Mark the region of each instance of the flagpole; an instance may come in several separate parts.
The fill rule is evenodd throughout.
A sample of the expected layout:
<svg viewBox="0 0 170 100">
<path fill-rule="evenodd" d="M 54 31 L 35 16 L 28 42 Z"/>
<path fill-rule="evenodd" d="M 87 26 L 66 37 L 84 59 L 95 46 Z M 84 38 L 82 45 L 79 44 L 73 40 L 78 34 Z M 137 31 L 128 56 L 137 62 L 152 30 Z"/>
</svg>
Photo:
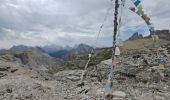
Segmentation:
<svg viewBox="0 0 170 100">
<path fill-rule="evenodd" d="M 115 10 L 114 17 L 114 28 L 113 35 L 113 39 L 112 52 L 113 50 L 112 55 L 112 65 L 110 69 L 110 73 L 108 77 L 108 80 L 106 86 L 106 92 L 105 90 L 106 94 L 106 98 L 110 98 L 111 94 L 112 96 L 113 88 L 113 72 L 116 65 L 115 56 L 116 42 L 116 38 L 118 30 L 118 12 L 119 4 L 119 0 L 115 0 L 115 7 L 114 12 Z"/>
</svg>

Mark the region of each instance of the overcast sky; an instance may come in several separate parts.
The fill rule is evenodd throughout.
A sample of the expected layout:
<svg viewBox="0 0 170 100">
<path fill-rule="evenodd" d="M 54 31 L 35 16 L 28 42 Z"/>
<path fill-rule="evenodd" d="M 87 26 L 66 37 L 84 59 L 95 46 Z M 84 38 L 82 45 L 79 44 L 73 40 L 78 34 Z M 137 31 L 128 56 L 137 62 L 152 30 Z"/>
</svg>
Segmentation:
<svg viewBox="0 0 170 100">
<path fill-rule="evenodd" d="M 113 22 L 113 6 L 109 0 L 1 0 L 0 3 L 0 48 L 8 48 L 14 45 L 20 45 L 20 44 L 32 46 L 40 46 L 52 44 L 61 45 L 72 45 L 80 43 L 84 43 L 88 44 L 93 45 L 98 31 L 100 26 L 103 22 L 104 18 L 108 8 L 111 7 L 112 8 L 109 12 L 107 20 L 97 43 L 94 45 L 101 46 L 107 46 L 111 45 L 112 41 Z M 149 15 L 156 29 L 170 29 L 170 0 L 143 0 L 142 4 L 145 12 Z M 126 0 L 126 6 L 123 10 L 122 16 L 123 16 L 119 39 L 124 39 L 131 35 L 135 32 L 138 31 L 145 35 L 150 33 L 147 29 L 146 25 L 142 19 L 138 16 L 132 12 L 127 9 L 129 6 L 133 6 L 130 0 Z"/>
</svg>

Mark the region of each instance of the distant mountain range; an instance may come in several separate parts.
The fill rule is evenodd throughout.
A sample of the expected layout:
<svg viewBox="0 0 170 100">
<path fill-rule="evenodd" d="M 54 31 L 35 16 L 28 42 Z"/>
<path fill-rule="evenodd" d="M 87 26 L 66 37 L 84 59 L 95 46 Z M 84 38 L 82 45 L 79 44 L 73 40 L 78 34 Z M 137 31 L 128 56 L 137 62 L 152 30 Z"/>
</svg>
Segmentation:
<svg viewBox="0 0 170 100">
<path fill-rule="evenodd" d="M 43 47 L 40 47 L 47 53 L 51 56 L 59 58 L 62 58 L 73 48 L 69 46 L 61 47 L 63 46 L 53 45 L 47 45 Z"/>
<path fill-rule="evenodd" d="M 90 51 L 94 48 L 90 46 L 85 44 L 81 44 L 77 45 L 73 47 L 67 46 L 63 47 L 55 45 L 49 45 L 42 47 L 41 47 L 44 51 L 50 55 L 50 56 L 59 58 L 66 59 L 71 56 L 74 55 L 85 54 L 90 52 Z"/>
<path fill-rule="evenodd" d="M 66 46 L 64 47 L 56 45 L 48 45 L 41 47 L 36 47 L 38 48 L 43 52 L 44 52 L 50 55 L 50 56 L 62 59 L 67 59 L 71 57 L 69 56 L 84 54 L 90 53 L 89 52 L 94 48 L 88 45 L 84 44 L 80 43 L 82 44 L 76 45 L 74 47 Z M 31 50 L 35 48 L 35 47 L 28 46 L 22 45 L 17 45 L 19 46 L 14 46 L 8 50 L 2 49 L 0 51 L 3 52 L 9 51 L 14 52 L 12 51 L 17 52 L 22 52 Z"/>
<path fill-rule="evenodd" d="M 78 55 L 87 54 L 94 48 L 88 45 L 84 44 L 80 43 L 82 44 L 76 45 L 74 47 L 66 46 L 65 47 L 56 45 L 48 45 L 41 47 L 39 47 L 41 51 L 46 53 L 53 57 L 54 57 L 66 60 L 69 59 L 71 59 L 75 56 L 73 55 Z M 123 47 L 131 48 L 136 47 L 143 47 L 143 45 L 145 46 L 149 44 L 149 45 L 153 42 L 151 42 L 149 37 L 151 36 L 144 37 L 140 34 L 136 32 L 137 33 L 134 33 L 125 43 L 124 41 L 124 45 Z M 156 34 L 159 36 L 162 43 L 167 42 L 169 42 L 170 38 L 170 35 L 169 30 L 158 30 L 157 29 Z M 31 50 L 31 48 L 33 49 L 34 47 L 27 46 L 23 45 L 17 45 L 19 46 L 14 46 L 8 50 L 13 51 L 18 51 L 16 52 L 25 51 Z M 0 51 L 2 52 L 6 51 L 5 49 L 1 49 Z M 133 42 L 136 41 L 135 43 Z"/>
</svg>

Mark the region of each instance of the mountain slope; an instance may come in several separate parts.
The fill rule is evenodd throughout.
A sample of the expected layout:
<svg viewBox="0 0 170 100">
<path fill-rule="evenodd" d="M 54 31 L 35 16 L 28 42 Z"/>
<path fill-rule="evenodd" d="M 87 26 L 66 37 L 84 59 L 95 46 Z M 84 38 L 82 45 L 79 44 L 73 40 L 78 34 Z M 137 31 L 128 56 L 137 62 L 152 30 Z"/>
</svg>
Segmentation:
<svg viewBox="0 0 170 100">
<path fill-rule="evenodd" d="M 40 71 L 49 72 L 53 72 L 57 71 L 64 70 L 64 67 L 63 67 L 65 63 L 63 60 L 56 58 L 50 56 L 44 52 L 41 48 L 37 47 L 29 47 L 31 48 L 23 49 L 19 48 L 15 49 L 12 48 L 12 49 L 1 52 L 0 53 L 1 56 L 6 57 L 6 59 L 12 62 L 13 62 L 17 61 L 15 62 L 21 63 L 25 65 L 31 69 L 37 70 Z"/>
<path fill-rule="evenodd" d="M 51 56 L 53 57 L 60 58 L 64 58 L 64 57 L 72 48 L 68 46 L 64 47 L 55 45 L 47 45 L 43 47 L 40 47 L 47 53 Z"/>
<path fill-rule="evenodd" d="M 80 55 L 85 55 L 89 53 L 90 53 L 93 48 L 93 47 L 90 46 L 85 44 L 80 44 L 74 47 L 74 48 L 69 51 L 65 57 L 66 60 L 71 60 L 71 59 L 75 57 L 73 56 Z"/>
</svg>

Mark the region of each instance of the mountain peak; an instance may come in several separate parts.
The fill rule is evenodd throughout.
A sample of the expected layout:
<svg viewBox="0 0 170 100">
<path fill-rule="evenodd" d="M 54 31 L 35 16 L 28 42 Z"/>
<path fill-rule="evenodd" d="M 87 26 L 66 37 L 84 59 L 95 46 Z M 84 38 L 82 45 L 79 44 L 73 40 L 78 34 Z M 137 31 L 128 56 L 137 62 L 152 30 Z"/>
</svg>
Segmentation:
<svg viewBox="0 0 170 100">
<path fill-rule="evenodd" d="M 43 50 L 51 56 L 59 58 L 66 58 L 71 55 L 80 54 L 85 54 L 89 52 L 94 48 L 86 44 L 80 43 L 82 44 L 78 44 L 73 47 L 68 46 L 68 45 L 64 47 L 58 46 L 49 46 L 51 45 L 42 47 Z"/>
<path fill-rule="evenodd" d="M 139 32 L 135 32 L 128 40 L 133 40 L 142 39 L 143 37 L 143 35 L 138 33 Z"/>
</svg>

